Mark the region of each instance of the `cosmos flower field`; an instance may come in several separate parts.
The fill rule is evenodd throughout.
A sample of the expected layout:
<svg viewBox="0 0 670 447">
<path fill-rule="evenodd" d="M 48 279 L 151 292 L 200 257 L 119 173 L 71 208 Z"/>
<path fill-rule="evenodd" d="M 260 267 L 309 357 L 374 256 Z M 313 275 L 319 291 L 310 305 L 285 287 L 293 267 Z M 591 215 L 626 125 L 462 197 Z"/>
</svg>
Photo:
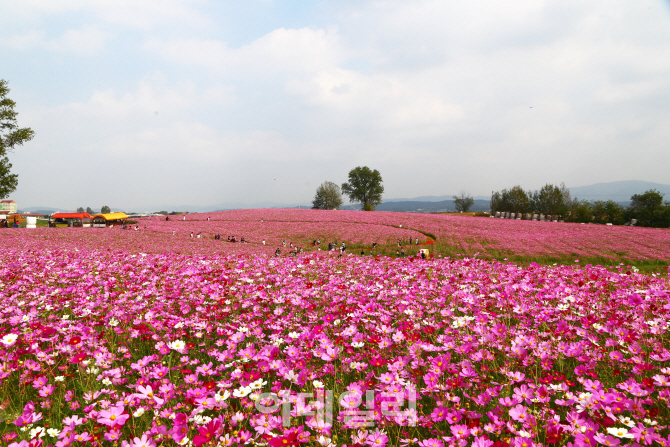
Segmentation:
<svg viewBox="0 0 670 447">
<path fill-rule="evenodd" d="M 317 250 L 308 243 L 317 237 L 361 245 L 419 238 L 422 245 L 447 239 L 473 240 L 495 220 L 452 218 L 385 213 L 254 210 L 188 216 L 187 221 L 147 219 L 139 223 L 141 230 L 75 229 L 2 230 L 0 260 L 0 444 L 12 446 L 118 445 L 131 447 L 171 445 L 218 446 L 351 446 L 488 447 L 662 445 L 670 444 L 670 342 L 670 285 L 667 274 L 643 274 L 626 265 L 613 268 L 574 262 L 570 265 L 518 265 L 466 255 L 394 258 Z M 505 221 L 508 246 L 551 242 L 547 232 L 565 232 L 582 236 L 584 250 L 594 250 L 600 235 L 603 251 L 626 250 L 631 258 L 664 260 L 668 231 L 575 226 L 517 226 Z M 297 256 L 271 256 L 286 239 L 307 249 Z M 211 239 L 214 234 L 245 236 L 252 242 L 234 244 Z M 560 251 L 569 242 L 556 237 L 552 250 Z M 495 241 L 494 229 L 488 229 L 488 242 Z M 208 236 L 190 239 L 190 231 Z"/>
</svg>

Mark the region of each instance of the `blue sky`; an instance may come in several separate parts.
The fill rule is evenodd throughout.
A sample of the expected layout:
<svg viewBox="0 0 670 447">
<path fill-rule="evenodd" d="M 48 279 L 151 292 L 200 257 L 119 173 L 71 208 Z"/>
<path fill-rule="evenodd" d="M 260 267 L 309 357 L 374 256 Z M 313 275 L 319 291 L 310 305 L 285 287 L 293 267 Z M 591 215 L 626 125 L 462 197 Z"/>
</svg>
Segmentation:
<svg viewBox="0 0 670 447">
<path fill-rule="evenodd" d="M 25 0 L 3 1 L 0 19 L 0 78 L 8 80 L 19 112 L 19 125 L 32 127 L 37 137 L 9 156 L 21 183 L 12 197 L 21 207 L 42 206 L 70 209 L 82 206 L 151 210 L 188 204 L 194 209 L 226 204 L 309 203 L 317 186 L 325 180 L 343 183 L 350 168 L 365 164 L 382 172 L 388 198 L 452 194 L 465 190 L 477 195 L 519 184 L 530 190 L 549 182 L 574 186 L 633 179 L 669 184 L 670 149 L 670 8 L 667 1 L 414 1 L 144 1 Z"/>
</svg>

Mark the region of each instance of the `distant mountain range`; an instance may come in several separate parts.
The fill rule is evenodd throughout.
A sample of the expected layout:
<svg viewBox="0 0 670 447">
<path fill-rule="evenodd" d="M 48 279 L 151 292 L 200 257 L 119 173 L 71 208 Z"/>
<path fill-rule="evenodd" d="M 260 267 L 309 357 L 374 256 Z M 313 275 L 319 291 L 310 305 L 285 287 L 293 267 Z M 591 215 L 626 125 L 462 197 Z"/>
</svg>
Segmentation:
<svg viewBox="0 0 670 447">
<path fill-rule="evenodd" d="M 670 185 L 656 183 L 643 181 L 623 181 L 604 183 L 599 183 L 591 185 L 578 187 L 570 187 L 571 195 L 582 200 L 612 200 L 618 202 L 629 202 L 631 197 L 635 194 L 640 194 L 652 189 L 655 189 L 665 195 L 667 200 L 670 200 Z"/>
<path fill-rule="evenodd" d="M 570 187 L 572 196 L 582 200 L 612 200 L 624 205 L 628 204 L 632 195 L 640 194 L 652 188 L 666 195 L 666 199 L 670 200 L 670 185 L 656 183 L 644 181 L 634 181 L 630 180 L 596 184 L 576 187 Z M 183 205 L 179 206 L 163 205 L 150 208 L 131 207 L 126 209 L 116 208 L 111 208 L 112 212 L 123 211 L 130 213 L 153 212 L 162 210 L 167 211 L 211 212 L 224 210 L 262 208 L 311 208 L 311 203 L 295 203 L 258 202 L 254 203 L 223 203 L 207 206 L 197 206 Z M 421 196 L 413 198 L 397 198 L 385 199 L 376 209 L 380 211 L 421 212 L 441 212 L 456 211 L 452 195 L 441 195 L 439 196 Z M 21 212 L 29 212 L 45 214 L 51 214 L 55 212 L 74 212 L 74 210 L 42 206 L 21 208 Z M 471 211 L 488 211 L 490 196 L 474 196 L 475 203 Z M 360 204 L 347 204 L 341 208 L 355 210 L 360 209 Z"/>
</svg>

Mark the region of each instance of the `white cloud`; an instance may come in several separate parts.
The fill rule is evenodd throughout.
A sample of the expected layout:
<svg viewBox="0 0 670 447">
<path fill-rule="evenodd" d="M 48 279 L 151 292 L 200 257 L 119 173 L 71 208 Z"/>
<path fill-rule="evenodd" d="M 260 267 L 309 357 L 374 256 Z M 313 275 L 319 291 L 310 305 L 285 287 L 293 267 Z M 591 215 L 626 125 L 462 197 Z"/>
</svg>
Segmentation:
<svg viewBox="0 0 670 447">
<path fill-rule="evenodd" d="M 227 43 L 219 40 L 195 39 L 169 40 L 150 39 L 145 45 L 146 50 L 158 53 L 173 62 L 182 65 L 194 65 L 207 68 L 217 73 L 243 73 L 249 75 L 266 77 L 282 73 L 300 73 L 317 71 L 326 67 L 333 67 L 343 60 L 342 50 L 338 43 L 338 36 L 335 29 L 328 30 L 308 28 L 296 29 L 288 29 L 280 28 L 267 34 L 247 45 L 237 48 L 230 48 Z"/>
<path fill-rule="evenodd" d="M 100 22 L 122 25 L 145 30 L 149 30 L 158 26 L 189 26 L 198 27 L 209 26 L 211 22 L 206 15 L 197 9 L 203 3 L 186 0 L 98 0 L 94 1 L 84 0 L 23 0 L 8 2 L 3 5 L 3 17 L 0 21 L 34 23 L 45 17 L 53 20 L 65 14 L 85 13 L 94 15 Z"/>
<path fill-rule="evenodd" d="M 427 126 L 441 126 L 464 117 L 463 109 L 459 105 L 449 103 L 441 97 L 429 94 L 421 87 L 396 77 L 385 75 L 366 76 L 350 70 L 335 69 L 328 72 L 317 73 L 308 80 L 293 80 L 288 82 L 286 91 L 299 97 L 309 106 L 317 106 L 340 116 L 339 120 L 350 126 L 365 121 L 376 130 L 389 131 L 403 131 L 413 127 L 425 132 Z"/>
<path fill-rule="evenodd" d="M 0 39 L 0 45 L 13 50 L 20 51 L 26 51 L 36 48 L 41 48 L 60 53 L 72 53 L 82 55 L 93 54 L 101 49 L 112 36 L 110 33 L 101 30 L 97 27 L 88 25 L 78 29 L 71 29 L 66 31 L 57 38 L 48 39 L 44 31 L 39 31 L 35 30 L 24 33 L 12 35 Z"/>
<path fill-rule="evenodd" d="M 67 51 L 80 54 L 92 54 L 101 49 L 112 34 L 103 31 L 93 26 L 87 26 L 79 30 L 69 30 L 60 37 L 49 41 L 45 44 L 49 48 L 58 51 Z"/>
<path fill-rule="evenodd" d="M 23 51 L 40 46 L 44 45 L 45 40 L 44 36 L 44 32 L 34 30 L 27 32 L 8 36 L 0 38 L 0 46 L 19 51 Z"/>
</svg>

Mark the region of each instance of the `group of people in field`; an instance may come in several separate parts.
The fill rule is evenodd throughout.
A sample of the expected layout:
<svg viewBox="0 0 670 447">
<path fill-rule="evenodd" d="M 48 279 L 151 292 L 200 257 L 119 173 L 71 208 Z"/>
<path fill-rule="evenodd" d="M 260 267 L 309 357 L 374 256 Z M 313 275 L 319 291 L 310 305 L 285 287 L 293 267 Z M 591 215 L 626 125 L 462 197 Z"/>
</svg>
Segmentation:
<svg viewBox="0 0 670 447">
<path fill-rule="evenodd" d="M 281 247 L 277 247 L 274 253 L 275 258 L 282 256 L 282 248 L 286 250 L 288 247 L 287 256 L 296 256 L 304 250 L 300 247 L 296 246 L 291 242 L 283 241 Z M 346 253 L 347 246 L 345 242 L 338 243 L 337 241 L 328 243 L 328 251 L 339 251 L 339 257 Z M 396 251 L 396 256 L 401 257 L 406 257 L 403 239 L 397 239 L 397 244 L 399 248 Z M 228 236 L 226 241 L 235 243 L 238 242 L 251 242 L 242 237 L 238 240 L 235 236 Z M 311 246 L 316 247 L 320 252 L 321 238 L 311 241 Z M 408 246 L 419 245 L 419 239 L 410 237 L 408 242 Z M 191 231 L 190 238 L 202 238 L 202 232 L 195 234 Z M 214 240 L 222 240 L 221 234 L 214 234 Z M 372 243 L 372 249 L 377 248 L 377 242 Z M 420 256 L 425 260 L 426 254 L 421 252 Z M 365 255 L 364 249 L 361 249 L 360 255 Z M 262 245 L 266 245 L 266 241 L 262 239 Z M 210 217 L 207 217 L 207 221 L 210 221 Z M 166 220 L 170 219 L 166 215 Z M 173 229 L 173 235 L 176 233 Z"/>
<path fill-rule="evenodd" d="M 419 240 L 418 238 L 414 239 L 411 236 L 409 239 L 409 243 L 408 245 L 412 246 L 414 242 L 415 245 L 419 245 Z M 402 239 L 398 239 L 397 242 L 398 246 L 401 247 L 402 247 L 403 243 Z"/>
<path fill-rule="evenodd" d="M 282 244 L 285 249 L 289 248 L 287 255 L 292 257 L 296 257 L 298 254 L 303 252 L 303 248 L 293 244 L 294 243 L 290 242 L 287 248 L 287 241 L 285 240 L 284 239 Z M 282 251 L 282 247 L 278 247 L 275 251 L 275 252 L 274 256 L 277 257 L 281 256 Z M 263 245 L 265 245 L 265 241 L 263 239 Z"/>
<path fill-rule="evenodd" d="M 239 242 L 243 243 L 246 242 L 250 242 L 247 240 L 243 237 L 240 238 L 238 242 L 237 238 L 234 236 L 228 236 L 227 238 L 227 242 L 232 242 L 234 243 Z M 215 240 L 221 240 L 222 238 L 220 234 L 216 234 L 214 237 Z"/>
<path fill-rule="evenodd" d="M 126 230 L 133 230 L 137 231 L 140 229 L 138 224 L 133 227 L 133 225 L 129 224 L 124 220 L 125 221 L 122 221 L 121 229 Z M 145 225 L 144 229 L 147 229 L 147 226 Z"/>
</svg>

